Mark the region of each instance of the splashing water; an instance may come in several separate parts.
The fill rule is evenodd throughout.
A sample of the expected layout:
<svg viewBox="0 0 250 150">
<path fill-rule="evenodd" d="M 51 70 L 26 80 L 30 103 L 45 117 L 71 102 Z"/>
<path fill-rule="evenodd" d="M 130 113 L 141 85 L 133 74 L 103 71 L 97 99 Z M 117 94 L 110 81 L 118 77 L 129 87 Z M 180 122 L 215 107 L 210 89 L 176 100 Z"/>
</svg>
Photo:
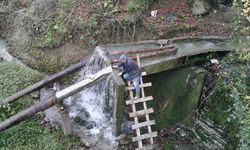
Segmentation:
<svg viewBox="0 0 250 150">
<path fill-rule="evenodd" d="M 88 140 L 89 143 L 95 143 L 91 145 L 101 145 L 100 148 L 106 147 L 106 149 L 114 149 L 113 146 L 115 143 L 114 127 L 113 114 L 114 98 L 115 100 L 114 93 L 115 91 L 112 85 L 113 81 L 110 75 L 106 80 L 101 82 L 86 89 L 69 98 L 64 103 L 69 106 L 70 119 L 74 122 L 72 123 L 74 132 L 79 136 Z M 87 78 L 89 74 L 93 74 L 105 67 L 106 64 L 103 59 L 99 56 L 97 52 L 95 53 L 86 66 L 80 73 L 78 78 L 75 80 L 80 81 Z M 103 145 L 106 144 L 106 146 Z"/>
</svg>

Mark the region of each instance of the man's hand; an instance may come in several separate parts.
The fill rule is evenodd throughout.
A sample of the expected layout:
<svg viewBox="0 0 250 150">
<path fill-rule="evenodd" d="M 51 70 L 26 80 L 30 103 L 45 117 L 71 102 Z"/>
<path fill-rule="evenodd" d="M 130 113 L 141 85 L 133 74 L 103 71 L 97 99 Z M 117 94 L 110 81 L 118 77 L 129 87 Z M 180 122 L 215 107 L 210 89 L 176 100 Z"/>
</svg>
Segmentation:
<svg viewBox="0 0 250 150">
<path fill-rule="evenodd" d="M 113 65 L 112 67 L 115 69 L 119 69 L 118 65 Z"/>
</svg>

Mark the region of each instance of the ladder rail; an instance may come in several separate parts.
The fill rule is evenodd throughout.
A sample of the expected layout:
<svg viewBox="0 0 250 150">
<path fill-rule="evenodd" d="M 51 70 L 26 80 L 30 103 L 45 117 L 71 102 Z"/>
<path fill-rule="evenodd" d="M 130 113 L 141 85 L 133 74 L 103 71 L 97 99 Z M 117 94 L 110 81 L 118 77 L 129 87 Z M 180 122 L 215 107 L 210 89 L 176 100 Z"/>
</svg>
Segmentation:
<svg viewBox="0 0 250 150">
<path fill-rule="evenodd" d="M 146 102 L 150 100 L 154 100 L 152 96 L 147 96 L 146 98 L 144 88 L 147 87 L 151 86 L 153 85 L 149 82 L 150 83 L 143 83 L 142 77 L 140 78 L 141 98 L 137 99 L 134 99 L 134 95 L 133 91 L 135 88 L 130 81 L 126 82 L 128 83 L 128 87 L 125 88 L 125 90 L 128 90 L 130 99 L 126 101 L 126 105 L 131 105 L 132 109 L 132 111 L 133 112 L 129 113 L 129 117 L 134 118 L 134 123 L 136 124 L 132 125 L 132 129 L 136 131 L 136 137 L 133 137 L 132 140 L 133 142 L 137 142 L 138 144 L 138 148 L 136 149 L 151 149 L 154 145 L 153 137 L 157 137 L 157 130 L 156 132 L 152 132 L 152 130 L 151 126 L 154 125 L 155 125 L 155 120 L 150 120 L 149 114 L 154 112 L 153 108 L 148 108 Z M 136 104 L 139 104 L 137 103 L 142 103 L 143 105 L 143 109 L 137 111 L 136 108 Z M 137 61 L 137 65 L 138 63 L 139 68 L 141 68 L 140 62 L 140 58 L 139 54 L 136 55 Z M 138 118 L 139 116 L 143 116 L 145 117 L 144 122 L 139 122 Z M 141 134 L 141 129 L 145 128 L 146 126 L 147 130 L 148 133 L 145 133 Z M 148 144 L 145 147 L 143 144 L 143 140 L 149 140 Z M 142 75 L 140 76 L 145 76 L 146 74 L 146 72 L 142 72 Z"/>
<path fill-rule="evenodd" d="M 140 62 L 140 58 L 138 53 L 137 56 L 137 62 L 140 69 L 141 67 Z M 144 89 L 142 86 L 141 91 L 142 97 L 145 98 L 145 94 Z M 145 101 L 143 101 L 143 106 L 145 110 L 147 110 L 147 106 Z M 150 125 L 146 126 L 148 127 L 148 132 L 151 133 L 152 133 L 152 130 Z M 150 121 L 149 114 L 146 114 L 146 121 Z M 154 138 L 150 137 L 150 144 L 151 144 L 155 143 L 153 141 L 153 139 Z M 140 81 L 142 85 L 143 83 L 142 77 L 141 76 Z"/>
<path fill-rule="evenodd" d="M 135 104 L 130 105 L 132 106 L 132 112 L 135 113 L 136 112 L 136 108 Z M 131 90 L 129 90 L 129 93 L 130 99 L 133 99 L 133 91 Z M 138 146 L 139 148 L 143 147 L 142 142 L 141 140 L 138 140 Z M 136 117 L 135 115 L 134 120 L 135 124 L 138 124 L 139 123 L 137 115 Z M 141 133 L 140 135 L 140 130 L 138 127 L 136 130 L 137 137 L 139 135 L 140 137 Z M 128 82 L 128 86 L 130 87 L 131 86 L 131 82 L 129 80 Z"/>
</svg>

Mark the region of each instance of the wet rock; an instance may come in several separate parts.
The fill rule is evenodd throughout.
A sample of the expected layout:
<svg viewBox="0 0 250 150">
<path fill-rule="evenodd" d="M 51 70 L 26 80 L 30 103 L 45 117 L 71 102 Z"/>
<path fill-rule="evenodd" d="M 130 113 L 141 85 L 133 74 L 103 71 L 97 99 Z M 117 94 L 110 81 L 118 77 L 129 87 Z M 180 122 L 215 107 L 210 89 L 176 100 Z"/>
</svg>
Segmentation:
<svg viewBox="0 0 250 150">
<path fill-rule="evenodd" d="M 85 139 L 81 139 L 81 144 L 83 147 L 90 148 L 91 144 Z"/>
<path fill-rule="evenodd" d="M 233 23 L 234 21 L 234 16 L 235 14 L 232 8 L 221 5 L 220 4 L 219 10 L 222 15 L 222 21 L 226 23 Z"/>
<path fill-rule="evenodd" d="M 126 134 L 123 134 L 119 135 L 116 139 L 116 141 L 119 141 L 125 138 L 126 136 Z"/>
<path fill-rule="evenodd" d="M 79 116 L 77 116 L 74 118 L 74 122 L 82 126 L 85 126 L 86 122 L 86 120 L 85 120 Z"/>
<path fill-rule="evenodd" d="M 82 108 L 78 113 L 74 119 L 74 122 L 82 126 L 85 126 L 87 123 L 87 121 L 90 116 L 89 112 L 86 112 L 88 111 Z"/>
<path fill-rule="evenodd" d="M 57 92 L 53 89 L 51 88 L 47 89 L 49 88 L 44 88 L 40 90 L 40 100 L 43 101 L 56 94 L 54 93 Z"/>
<path fill-rule="evenodd" d="M 132 134 L 133 132 L 132 128 L 130 127 L 135 123 L 132 121 L 127 121 L 122 123 L 122 128 L 121 126 L 122 133 L 128 134 Z"/>
<path fill-rule="evenodd" d="M 204 15 L 208 13 L 211 7 L 211 5 L 205 0 L 195 0 L 194 5 L 193 3 L 193 7 L 192 9 L 193 15 Z"/>
<path fill-rule="evenodd" d="M 87 123 L 86 126 L 87 129 L 93 129 L 96 125 L 97 124 L 93 121 L 91 121 Z"/>
</svg>

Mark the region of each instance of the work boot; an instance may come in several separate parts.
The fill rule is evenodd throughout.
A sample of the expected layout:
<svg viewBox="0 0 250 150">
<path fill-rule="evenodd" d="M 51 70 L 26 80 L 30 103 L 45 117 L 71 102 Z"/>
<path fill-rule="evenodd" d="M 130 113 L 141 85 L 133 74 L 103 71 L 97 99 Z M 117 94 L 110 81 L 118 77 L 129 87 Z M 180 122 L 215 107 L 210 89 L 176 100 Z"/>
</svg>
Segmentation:
<svg viewBox="0 0 250 150">
<path fill-rule="evenodd" d="M 134 99 L 139 99 L 140 98 L 140 94 L 138 93 L 136 93 L 136 97 L 135 95 Z"/>
</svg>

